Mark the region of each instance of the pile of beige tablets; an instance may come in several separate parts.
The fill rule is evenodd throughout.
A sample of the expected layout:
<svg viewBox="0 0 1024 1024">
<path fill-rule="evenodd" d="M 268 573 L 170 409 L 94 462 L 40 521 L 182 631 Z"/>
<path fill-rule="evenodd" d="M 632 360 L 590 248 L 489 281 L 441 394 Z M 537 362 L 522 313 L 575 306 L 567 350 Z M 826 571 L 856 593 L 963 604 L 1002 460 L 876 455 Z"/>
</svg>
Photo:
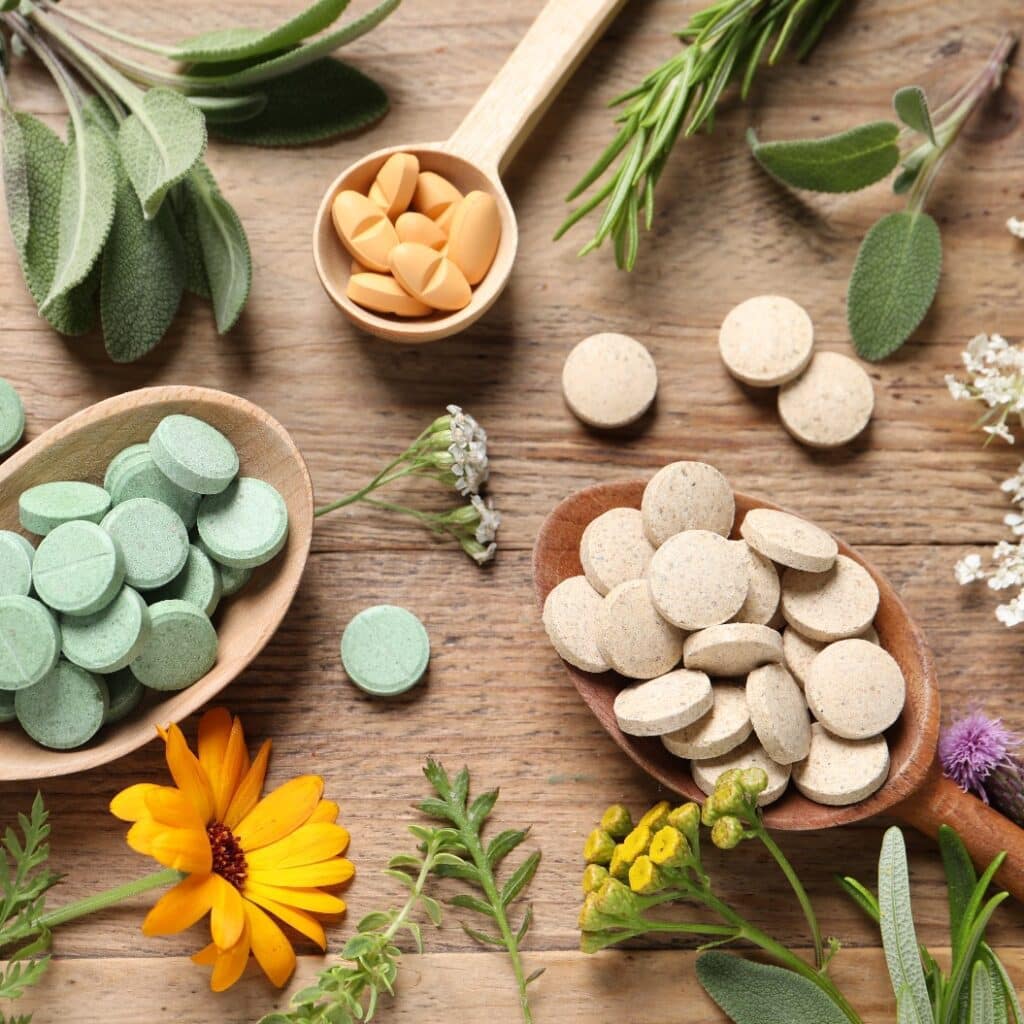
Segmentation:
<svg viewBox="0 0 1024 1024">
<path fill-rule="evenodd" d="M 385 161 L 366 195 L 353 190 L 341 190 L 332 203 L 332 218 L 338 236 L 354 260 L 346 293 L 353 302 L 372 311 L 403 317 L 427 316 L 437 311 L 454 312 L 470 303 L 473 287 L 483 280 L 493 261 L 502 233 L 496 200 L 488 193 L 473 190 L 464 196 L 450 181 L 435 172 L 421 171 L 416 155 L 397 152 Z"/>
<path fill-rule="evenodd" d="M 814 448 L 836 448 L 853 440 L 866 428 L 873 412 L 874 396 L 871 379 L 858 362 L 837 352 L 814 352 L 813 322 L 802 307 L 786 297 L 764 295 L 745 300 L 729 312 L 720 328 L 719 343 L 721 357 L 730 374 L 750 387 L 765 388 L 778 387 L 778 413 L 787 431 L 801 443 Z"/>
<path fill-rule="evenodd" d="M 764 767 L 770 779 L 761 804 L 779 799 L 791 779 L 799 791 L 816 802 L 837 806 L 855 803 L 879 789 L 889 774 L 889 750 L 883 733 L 899 718 L 905 702 L 905 681 L 898 663 L 880 645 L 873 626 L 880 595 L 872 576 L 858 563 L 839 553 L 835 540 L 821 528 L 787 513 L 761 508 L 748 511 L 731 540 L 736 512 L 731 485 L 715 468 L 699 462 L 675 462 L 658 471 L 644 490 L 641 508 L 613 508 L 594 519 L 583 532 L 579 555 L 585 574 L 564 580 L 549 593 L 542 613 L 553 646 L 568 663 L 590 673 L 612 670 L 640 682 L 622 689 L 614 704 L 620 730 L 633 736 L 659 736 L 670 753 L 691 760 L 694 782 L 708 794 L 724 770 L 752 766 Z"/>
</svg>

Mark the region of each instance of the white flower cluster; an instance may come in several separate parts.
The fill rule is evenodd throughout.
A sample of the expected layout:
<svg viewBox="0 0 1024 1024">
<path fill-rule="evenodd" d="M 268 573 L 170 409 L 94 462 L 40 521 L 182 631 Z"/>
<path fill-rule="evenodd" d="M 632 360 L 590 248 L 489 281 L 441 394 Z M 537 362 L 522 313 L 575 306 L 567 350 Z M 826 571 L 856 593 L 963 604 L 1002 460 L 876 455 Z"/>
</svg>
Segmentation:
<svg viewBox="0 0 1024 1024">
<path fill-rule="evenodd" d="M 475 419 L 456 405 L 448 405 L 447 410 L 451 418 L 450 429 L 452 441 L 447 450 L 452 459 L 451 471 L 455 478 L 455 489 L 464 496 L 477 495 L 489 476 L 489 465 L 487 451 L 487 434 Z"/>
<path fill-rule="evenodd" d="M 1024 220 L 1016 217 L 1010 217 L 1006 223 L 1006 227 L 1010 233 L 1017 238 L 1024 239 Z"/>
<path fill-rule="evenodd" d="M 496 536 L 502 521 L 500 513 L 494 508 L 490 499 L 485 500 L 474 494 L 471 498 L 472 507 L 479 515 L 479 522 L 476 528 L 474 536 L 477 543 L 482 546 L 482 551 L 473 550 L 470 555 L 481 565 L 493 559 L 496 549 Z"/>
<path fill-rule="evenodd" d="M 944 379 L 954 400 L 976 400 L 987 407 L 981 421 L 981 429 L 991 437 L 1000 437 L 1008 443 L 1014 444 L 1014 436 L 1007 422 L 1014 415 L 1018 422 L 1024 422 L 1024 348 L 1009 343 L 1002 335 L 979 334 L 971 340 L 962 356 L 968 379 L 964 380 L 951 374 Z"/>
</svg>

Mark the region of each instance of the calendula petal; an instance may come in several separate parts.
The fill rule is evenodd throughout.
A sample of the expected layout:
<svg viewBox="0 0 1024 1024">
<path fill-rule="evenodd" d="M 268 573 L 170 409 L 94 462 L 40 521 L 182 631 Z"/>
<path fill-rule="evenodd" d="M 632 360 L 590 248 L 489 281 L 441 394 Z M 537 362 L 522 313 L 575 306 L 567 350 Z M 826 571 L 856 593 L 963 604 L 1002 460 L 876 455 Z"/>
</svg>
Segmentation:
<svg viewBox="0 0 1024 1024">
<path fill-rule="evenodd" d="M 338 885 L 348 881 L 355 873 L 354 866 L 345 858 L 337 858 L 332 860 L 294 868 L 254 869 L 250 874 L 252 881 L 267 885 L 301 888 Z"/>
<path fill-rule="evenodd" d="M 270 868 L 283 868 L 300 866 L 329 859 L 343 852 L 349 844 L 349 834 L 343 827 L 327 822 L 305 824 L 276 842 L 245 854 L 250 869 L 263 867 Z"/>
<path fill-rule="evenodd" d="M 212 853 L 208 837 L 204 831 L 185 829 L 169 828 L 158 826 L 161 830 L 152 840 L 149 855 L 165 866 L 190 874 L 194 873 L 205 874 L 210 872 L 212 867 Z M 141 822 L 132 827 L 137 829 Z"/>
<path fill-rule="evenodd" d="M 255 891 L 248 896 L 250 901 L 260 906 L 294 929 L 314 942 L 322 949 L 326 949 L 326 938 L 322 925 L 308 913 L 264 897 Z"/>
<path fill-rule="evenodd" d="M 191 956 L 191 961 L 196 964 L 202 966 L 212 966 L 216 963 L 219 953 L 215 943 L 212 942 Z"/>
<path fill-rule="evenodd" d="M 215 875 L 216 882 L 211 909 L 211 937 L 220 950 L 226 950 L 236 944 L 242 934 L 245 922 L 244 901 L 239 891 L 230 883 L 220 876 Z"/>
<path fill-rule="evenodd" d="M 244 887 L 243 895 L 250 899 L 253 893 L 279 903 L 319 914 L 336 915 L 344 913 L 346 909 L 346 902 L 334 895 L 324 892 L 316 888 L 283 888 L 249 880 Z"/>
<path fill-rule="evenodd" d="M 133 822 L 149 815 L 145 800 L 148 793 L 160 787 L 150 783 L 139 783 L 128 787 L 117 794 L 111 801 L 109 808 L 112 814 L 121 820 Z"/>
<path fill-rule="evenodd" d="M 323 780 L 320 776 L 306 775 L 286 782 L 261 800 L 232 830 L 242 849 L 247 852 L 266 846 L 288 835 L 306 822 L 318 804 L 323 788 Z"/>
<path fill-rule="evenodd" d="M 219 950 L 210 981 L 211 989 L 216 992 L 221 992 L 231 987 L 241 976 L 248 962 L 250 949 L 250 935 L 248 921 L 243 918 L 244 922 L 242 931 L 238 940 L 233 946 L 225 950 Z"/>
<path fill-rule="evenodd" d="M 152 856 L 153 843 L 157 836 L 165 831 L 167 827 L 155 822 L 148 816 L 135 822 L 129 830 L 126 837 L 126 841 L 130 848 L 136 852 L 148 856 Z"/>
<path fill-rule="evenodd" d="M 148 936 L 174 934 L 192 926 L 210 911 L 216 890 L 216 876 L 195 874 L 189 876 L 160 897 L 144 919 L 141 930 Z"/>
<path fill-rule="evenodd" d="M 326 822 L 331 823 L 335 823 L 339 815 L 340 811 L 339 805 L 333 801 L 322 799 L 318 804 L 313 813 L 310 817 L 308 823 Z"/>
<path fill-rule="evenodd" d="M 251 766 L 246 748 L 243 728 L 239 719 L 235 718 L 232 724 L 217 782 L 214 787 L 215 809 L 217 820 L 224 820 L 231 801 L 241 781 Z"/>
<path fill-rule="evenodd" d="M 255 759 L 243 776 L 231 800 L 223 818 L 223 823 L 232 829 L 256 806 L 263 788 L 271 746 L 271 742 L 267 739 L 261 747 Z"/>
<path fill-rule="evenodd" d="M 282 988 L 293 972 L 296 962 L 294 950 L 280 927 L 265 913 L 259 907 L 247 902 L 245 908 L 250 932 L 252 953 L 266 975 L 276 987 Z"/>
<path fill-rule="evenodd" d="M 173 787 L 155 786 L 147 793 L 145 799 L 150 816 L 156 821 L 171 827 L 201 831 L 205 829 L 205 822 L 200 819 L 191 801 L 180 790 Z"/>
<path fill-rule="evenodd" d="M 198 759 L 214 791 L 218 788 L 220 768 L 224 760 L 232 725 L 231 714 L 225 708 L 213 708 L 206 711 L 200 720 L 198 730 L 197 749 Z"/>
<path fill-rule="evenodd" d="M 178 725 L 171 725 L 167 731 L 166 756 L 168 767 L 177 786 L 191 803 L 204 825 L 212 820 L 214 806 L 212 788 L 204 770 L 195 756 L 189 748 Z"/>
</svg>

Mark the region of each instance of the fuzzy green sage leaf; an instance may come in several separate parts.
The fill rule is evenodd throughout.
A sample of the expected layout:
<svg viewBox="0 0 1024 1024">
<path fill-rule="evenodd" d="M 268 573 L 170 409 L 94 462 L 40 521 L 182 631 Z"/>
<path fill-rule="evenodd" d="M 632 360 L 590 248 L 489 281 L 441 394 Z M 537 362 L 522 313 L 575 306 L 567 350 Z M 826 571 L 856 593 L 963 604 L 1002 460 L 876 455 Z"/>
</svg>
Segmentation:
<svg viewBox="0 0 1024 1024">
<path fill-rule="evenodd" d="M 216 123 L 233 123 L 250 119 L 260 114 L 267 106 L 267 97 L 264 91 L 233 96 L 189 96 L 189 101 L 203 112 L 208 125 Z"/>
<path fill-rule="evenodd" d="M 847 306 L 848 324 L 855 347 L 863 358 L 874 361 L 881 360 L 898 349 L 919 325 L 933 302 L 938 286 L 942 262 L 941 238 L 936 221 L 925 212 L 901 211 L 884 217 L 874 225 L 862 242 L 848 287 Z"/>
<path fill-rule="evenodd" d="M 3 178 L 9 225 L 19 257 L 23 257 L 28 240 L 30 225 L 30 210 L 31 206 L 27 147 L 22 129 L 14 112 L 6 107 L 0 107 L 0 132 L 3 148 Z"/>
<path fill-rule="evenodd" d="M 919 86 L 908 86 L 898 90 L 895 94 L 893 100 L 893 107 L 900 120 L 909 127 L 926 135 L 933 144 L 937 144 L 928 104 L 924 91 Z"/>
<path fill-rule="evenodd" d="M 877 121 L 840 133 L 816 139 L 767 142 L 760 143 L 752 129 L 747 137 L 756 160 L 776 179 L 794 188 L 833 193 L 851 192 L 864 188 L 886 177 L 899 163 L 898 128 L 893 122 Z"/>
<path fill-rule="evenodd" d="M 969 1018 L 970 1024 L 995 1024 L 996 1018 L 996 999 L 989 972 L 985 964 L 980 961 L 975 963 L 971 976 L 970 999 L 970 1011 Z"/>
<path fill-rule="evenodd" d="M 722 1010 L 737 1024 L 838 1024 L 849 1024 L 847 1016 L 819 987 L 792 971 L 774 966 L 755 963 L 733 955 L 717 952 L 706 952 L 696 961 L 696 972 L 700 983 Z"/>
</svg>

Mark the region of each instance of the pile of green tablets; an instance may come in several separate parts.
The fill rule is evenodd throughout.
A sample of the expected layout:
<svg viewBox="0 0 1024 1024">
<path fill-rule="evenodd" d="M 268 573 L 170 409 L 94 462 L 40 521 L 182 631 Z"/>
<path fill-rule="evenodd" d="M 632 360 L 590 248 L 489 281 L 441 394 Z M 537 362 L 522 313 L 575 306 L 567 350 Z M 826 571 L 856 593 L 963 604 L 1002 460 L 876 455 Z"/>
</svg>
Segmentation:
<svg viewBox="0 0 1024 1024">
<path fill-rule="evenodd" d="M 239 476 L 239 458 L 233 445 L 221 432 L 197 418 L 178 414 L 162 419 L 147 443 L 127 446 L 109 463 L 102 486 L 82 481 L 52 481 L 28 489 L 19 497 L 19 519 L 24 529 L 43 538 L 36 548 L 20 534 L 0 530 L 0 722 L 17 721 L 33 740 L 52 749 L 72 749 L 89 741 L 104 724 L 121 720 L 139 705 L 146 689 L 175 692 L 193 684 L 210 670 L 217 659 L 218 637 L 211 619 L 221 599 L 238 591 L 249 580 L 253 569 L 271 560 L 286 544 L 288 512 L 282 496 L 266 481 Z"/>
</svg>

